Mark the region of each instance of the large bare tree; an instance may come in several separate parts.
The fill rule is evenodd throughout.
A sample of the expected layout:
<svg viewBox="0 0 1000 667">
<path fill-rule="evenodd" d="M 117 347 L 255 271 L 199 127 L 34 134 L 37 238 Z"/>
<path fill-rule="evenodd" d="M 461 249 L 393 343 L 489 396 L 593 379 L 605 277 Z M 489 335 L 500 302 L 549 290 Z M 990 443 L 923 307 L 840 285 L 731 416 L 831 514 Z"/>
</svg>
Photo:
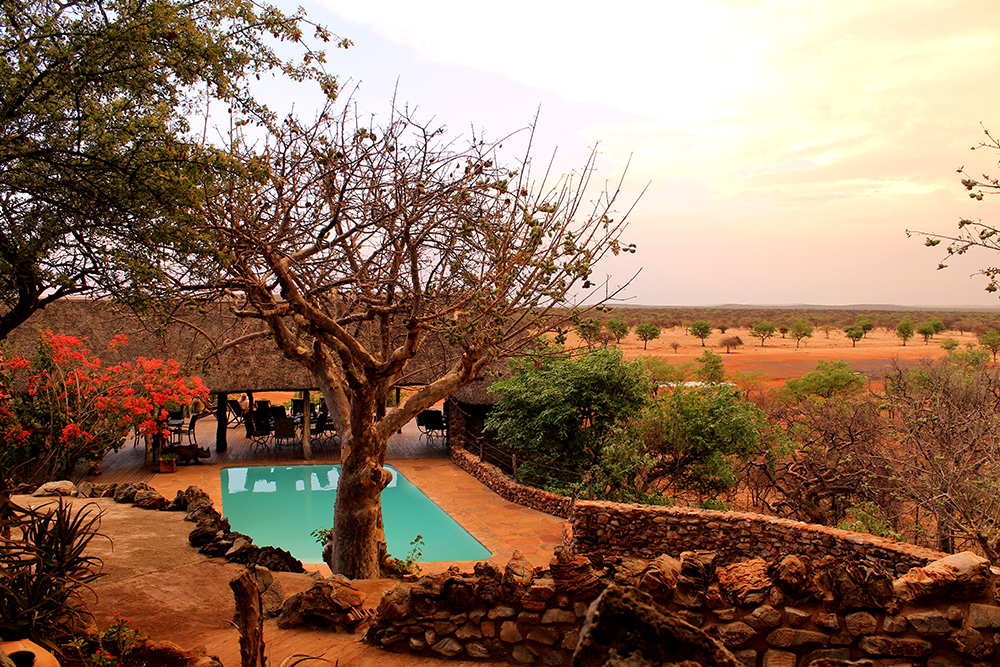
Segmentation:
<svg viewBox="0 0 1000 667">
<path fill-rule="evenodd" d="M 394 112 L 381 128 L 362 124 L 352 112 L 332 113 L 328 108 L 310 125 L 290 117 L 280 130 L 253 148 L 241 147 L 248 177 L 210 184 L 215 192 L 201 212 L 207 242 L 217 249 L 216 262 L 200 266 L 203 281 L 232 302 L 237 315 L 260 319 L 284 355 L 306 366 L 314 375 L 342 439 L 342 465 L 335 511 L 331 569 L 355 578 L 378 577 L 384 551 L 380 494 L 391 478 L 383 468 L 388 438 L 415 415 L 476 378 L 489 362 L 514 352 L 587 300 L 580 296 L 597 292 L 598 303 L 614 291 L 591 282 L 595 264 L 606 254 L 633 251 L 619 241 L 625 220 L 610 217 L 619 187 L 588 194 L 594 172 L 594 154 L 577 174 L 552 181 L 533 179 L 527 157 L 510 168 L 499 161 L 500 144 L 449 138 L 444 130 L 415 122 L 407 112 Z M 422 349 L 437 344 L 449 351 L 427 384 L 388 410 L 384 405 L 388 391 L 424 369 Z"/>
</svg>

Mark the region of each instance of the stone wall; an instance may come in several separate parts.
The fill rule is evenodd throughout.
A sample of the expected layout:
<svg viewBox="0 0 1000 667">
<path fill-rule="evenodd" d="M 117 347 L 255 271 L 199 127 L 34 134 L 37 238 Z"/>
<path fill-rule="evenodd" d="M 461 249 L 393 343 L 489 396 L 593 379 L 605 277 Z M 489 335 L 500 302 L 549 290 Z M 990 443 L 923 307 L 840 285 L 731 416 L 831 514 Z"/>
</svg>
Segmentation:
<svg viewBox="0 0 1000 667">
<path fill-rule="evenodd" d="M 664 555 L 650 562 L 620 558 L 607 561 L 603 569 L 595 570 L 587 558 L 558 551 L 547 570 L 532 570 L 517 554 L 503 571 L 491 563 L 478 564 L 475 573 L 465 574 L 455 570 L 398 586 L 385 594 L 365 640 L 393 651 L 459 659 L 504 660 L 512 664 L 570 665 L 579 637 L 590 630 L 584 623 L 588 606 L 607 585 L 633 586 L 649 594 L 655 602 L 726 647 L 745 667 L 807 667 L 821 657 L 840 661 L 870 659 L 877 665 L 925 665 L 939 667 L 985 667 L 997 664 L 1000 609 L 988 563 L 973 554 L 954 555 L 895 580 L 882 570 L 826 556 L 817 560 L 793 555 L 774 560 L 755 559 L 720 568 L 718 553 L 707 551 L 685 552 L 677 559 Z M 619 630 L 626 635 L 664 641 L 663 628 L 630 627 Z"/>
<path fill-rule="evenodd" d="M 829 555 L 845 561 L 877 565 L 900 574 L 910 569 L 944 557 L 943 553 L 917 546 L 839 529 L 751 513 L 712 511 L 692 508 L 631 505 L 597 501 L 577 501 L 572 512 L 573 548 L 577 553 L 646 558 L 655 558 L 658 554 L 700 549 L 714 550 L 725 563 L 758 557 L 771 558 L 781 554 L 797 554 L 815 557 Z"/>
<path fill-rule="evenodd" d="M 646 558 L 653 558 L 662 553 L 679 553 L 686 550 L 710 549 L 719 553 L 724 562 L 760 557 L 772 557 L 777 554 L 830 555 L 852 561 L 881 565 L 900 574 L 912 567 L 926 564 L 946 555 L 935 550 L 829 527 L 751 513 L 727 512 L 676 506 L 671 507 L 623 504 L 599 501 L 576 500 L 516 483 L 496 467 L 482 461 L 470 452 L 455 446 L 450 448 L 451 460 L 503 498 L 530 508 L 570 520 L 575 553 Z"/>
</svg>

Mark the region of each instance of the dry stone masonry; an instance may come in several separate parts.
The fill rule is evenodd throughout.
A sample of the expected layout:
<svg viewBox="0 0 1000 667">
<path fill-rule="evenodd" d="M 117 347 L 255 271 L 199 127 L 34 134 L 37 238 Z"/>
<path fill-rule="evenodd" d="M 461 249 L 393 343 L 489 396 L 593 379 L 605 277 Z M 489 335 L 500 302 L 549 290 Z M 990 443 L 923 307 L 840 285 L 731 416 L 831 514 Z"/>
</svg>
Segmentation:
<svg viewBox="0 0 1000 667">
<path fill-rule="evenodd" d="M 660 555 L 651 561 L 613 556 L 598 562 L 559 548 L 547 569 L 532 569 L 519 553 L 502 569 L 488 562 L 478 564 L 472 574 L 453 570 L 400 585 L 385 594 L 365 639 L 389 650 L 447 658 L 497 660 L 524 665 L 663 664 L 664 645 L 683 641 L 686 648 L 667 651 L 693 651 L 686 665 L 744 665 L 748 667 L 813 667 L 857 664 L 878 667 L 985 667 L 999 663 L 1000 610 L 996 597 L 996 574 L 984 560 L 970 552 L 949 556 L 897 577 L 877 565 L 823 556 L 786 555 L 768 559 L 758 558 L 723 565 L 719 552 L 702 550 Z M 618 612 L 609 613 L 600 632 L 584 622 L 600 594 L 614 589 L 619 600 Z M 644 654 L 622 662 L 607 661 L 609 649 L 622 659 L 644 646 Z M 603 643 L 601 658 L 595 662 L 592 645 Z"/>
</svg>

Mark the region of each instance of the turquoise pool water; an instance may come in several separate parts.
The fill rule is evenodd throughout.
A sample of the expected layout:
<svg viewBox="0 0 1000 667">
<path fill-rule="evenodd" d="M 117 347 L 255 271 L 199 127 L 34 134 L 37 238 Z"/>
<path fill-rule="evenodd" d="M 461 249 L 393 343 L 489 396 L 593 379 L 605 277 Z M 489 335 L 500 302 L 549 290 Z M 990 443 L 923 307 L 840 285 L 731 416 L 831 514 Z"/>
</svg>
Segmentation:
<svg viewBox="0 0 1000 667">
<path fill-rule="evenodd" d="M 322 563 L 322 548 L 310 534 L 314 530 L 332 526 L 337 485 L 339 480 L 339 465 L 296 465 L 291 466 L 257 466 L 224 468 L 221 472 L 223 512 L 234 530 L 252 537 L 255 544 L 276 546 L 286 549 L 303 562 Z M 421 561 L 476 560 L 488 558 L 492 553 L 393 467 L 385 466 L 394 478 L 382 494 L 383 519 L 388 551 L 393 557 L 405 559 L 413 548 L 410 543 L 420 534 L 423 540 Z"/>
</svg>

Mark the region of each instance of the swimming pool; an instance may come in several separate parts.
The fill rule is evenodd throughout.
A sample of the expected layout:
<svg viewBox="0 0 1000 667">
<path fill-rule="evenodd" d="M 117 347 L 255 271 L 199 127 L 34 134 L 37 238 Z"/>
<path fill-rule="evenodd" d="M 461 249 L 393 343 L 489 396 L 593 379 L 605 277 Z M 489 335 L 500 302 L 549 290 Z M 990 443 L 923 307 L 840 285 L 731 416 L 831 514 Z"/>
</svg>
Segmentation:
<svg viewBox="0 0 1000 667">
<path fill-rule="evenodd" d="M 333 522 L 334 504 L 339 477 L 339 465 L 295 465 L 291 466 L 257 466 L 224 468 L 221 472 L 223 513 L 229 520 L 233 530 L 251 536 L 256 544 L 277 546 L 288 550 L 297 558 L 308 563 L 322 563 L 322 548 L 310 534 L 313 530 L 330 527 Z M 478 560 L 490 557 L 492 553 L 393 467 L 385 466 L 393 477 L 381 497 L 387 548 L 392 556 L 405 560 L 412 548 L 411 543 L 418 535 L 422 536 L 422 561 Z"/>
</svg>

